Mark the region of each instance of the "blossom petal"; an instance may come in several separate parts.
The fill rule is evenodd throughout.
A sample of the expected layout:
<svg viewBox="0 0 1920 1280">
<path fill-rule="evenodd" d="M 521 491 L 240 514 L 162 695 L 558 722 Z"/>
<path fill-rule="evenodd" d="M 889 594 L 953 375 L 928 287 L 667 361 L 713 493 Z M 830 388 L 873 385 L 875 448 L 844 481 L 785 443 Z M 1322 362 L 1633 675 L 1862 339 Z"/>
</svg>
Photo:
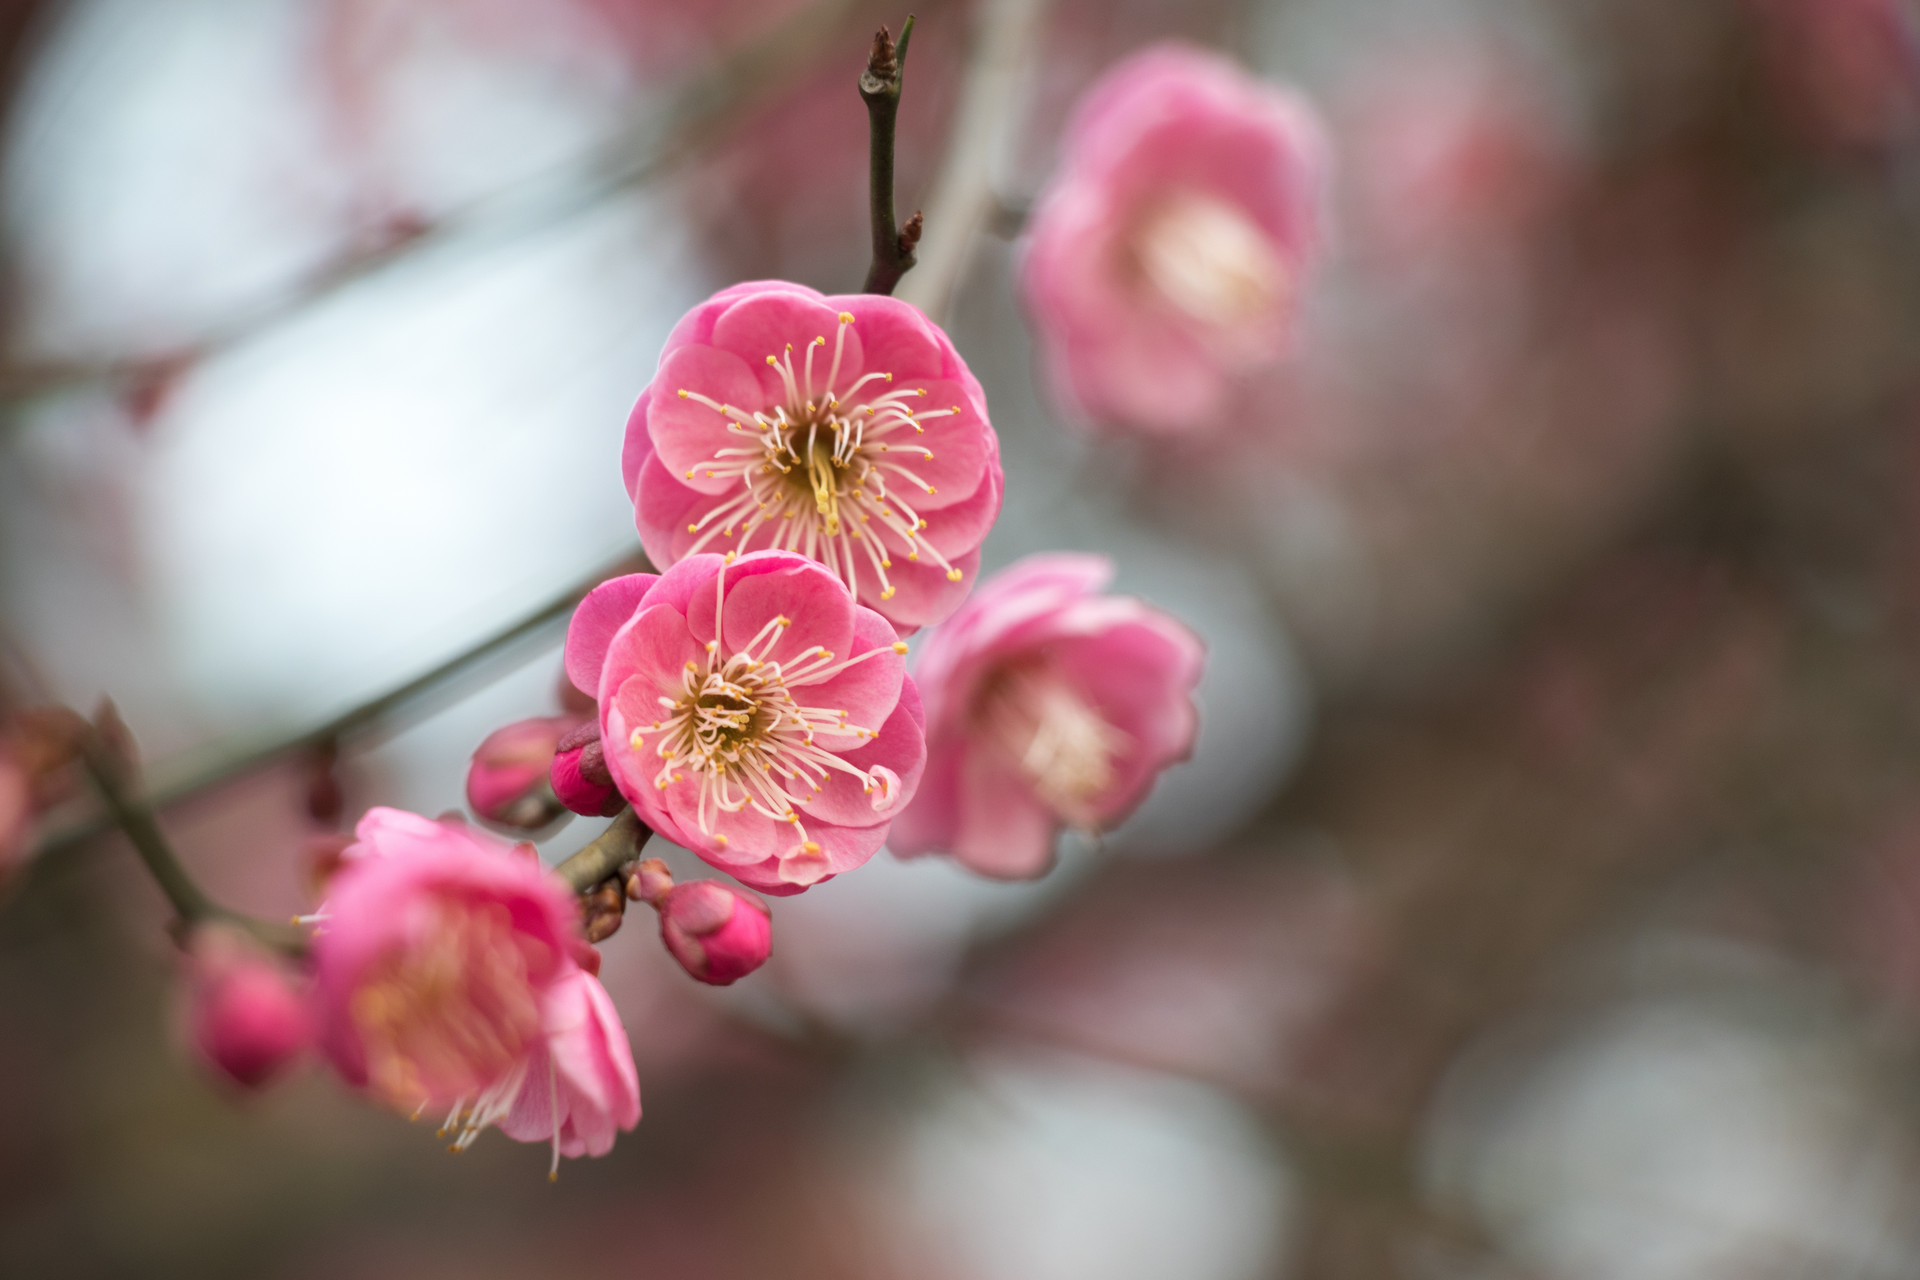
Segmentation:
<svg viewBox="0 0 1920 1280">
<path fill-rule="evenodd" d="M 576 608 L 569 625 L 564 650 L 564 664 L 569 680 L 582 692 L 593 698 L 599 695 L 601 671 L 614 636 L 637 612 L 641 602 L 660 577 L 656 574 L 640 573 L 614 578 L 602 583 L 587 594 Z"/>
</svg>

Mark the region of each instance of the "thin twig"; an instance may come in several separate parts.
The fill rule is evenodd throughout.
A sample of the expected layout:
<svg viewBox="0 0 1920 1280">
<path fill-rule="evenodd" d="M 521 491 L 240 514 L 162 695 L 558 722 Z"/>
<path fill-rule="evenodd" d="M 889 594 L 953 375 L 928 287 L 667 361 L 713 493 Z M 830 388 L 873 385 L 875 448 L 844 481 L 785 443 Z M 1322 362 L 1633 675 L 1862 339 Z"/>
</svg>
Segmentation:
<svg viewBox="0 0 1920 1280">
<path fill-rule="evenodd" d="M 229 753 L 137 798 L 139 803 L 162 811 L 186 800 L 256 772 L 286 758 L 354 737 L 363 745 L 378 734 L 393 732 L 406 716 L 440 704 L 462 683 L 460 679 L 538 636 L 569 615 L 581 597 L 605 579 L 649 568 L 643 557 L 629 555 L 596 571 L 517 621 L 461 651 L 430 670 L 319 725 Z M 115 823 L 109 813 L 96 813 L 49 832 L 40 845 L 43 857 L 95 836 Z"/>
<path fill-rule="evenodd" d="M 621 867 L 636 860 L 643 846 L 653 833 L 643 824 L 631 808 L 619 815 L 598 837 L 555 867 L 555 873 L 568 882 L 576 892 L 585 893 L 617 873 Z"/>
<path fill-rule="evenodd" d="M 890 295 L 904 274 L 915 266 L 915 250 L 923 223 L 918 211 L 903 229 L 895 223 L 895 153 L 897 117 L 906 57 L 915 19 L 911 14 L 905 21 L 897 45 L 884 25 L 875 35 L 868 66 L 858 81 L 859 93 L 868 110 L 870 146 L 870 209 L 872 260 L 862 291 Z"/>
<path fill-rule="evenodd" d="M 936 235 L 927 245 L 920 268 L 899 294 L 943 324 L 956 286 L 969 260 L 976 234 L 997 206 L 992 183 L 992 164 L 1006 134 L 1007 122 L 1019 98 L 1020 85 L 1037 51 L 1047 0 L 987 0 L 970 60 L 945 158 L 927 206 Z"/>
<path fill-rule="evenodd" d="M 80 740 L 81 761 L 112 819 L 125 835 L 180 919 L 177 934 L 182 940 L 193 925 L 220 920 L 240 927 L 267 945 L 296 956 L 305 950 L 305 933 L 293 927 L 266 922 L 220 905 L 203 890 L 178 859 L 152 811 L 122 784 L 121 765 L 95 728 L 90 727 Z"/>
</svg>

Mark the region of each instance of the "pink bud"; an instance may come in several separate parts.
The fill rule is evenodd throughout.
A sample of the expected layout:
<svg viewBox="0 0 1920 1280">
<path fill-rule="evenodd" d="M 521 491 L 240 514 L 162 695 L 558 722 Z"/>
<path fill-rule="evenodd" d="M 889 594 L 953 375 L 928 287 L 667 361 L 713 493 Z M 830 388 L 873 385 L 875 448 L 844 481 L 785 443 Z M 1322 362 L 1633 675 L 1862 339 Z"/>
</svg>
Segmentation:
<svg viewBox="0 0 1920 1280">
<path fill-rule="evenodd" d="M 626 801 L 614 785 L 602 748 L 599 722 L 592 720 L 580 725 L 563 736 L 557 743 L 549 777 L 553 794 L 568 810 L 587 816 L 615 816 L 626 807 Z"/>
<path fill-rule="evenodd" d="M 493 732 L 480 744 L 471 761 L 467 781 L 467 804 L 480 819 L 494 825 L 521 830 L 538 830 L 560 816 L 560 807 L 548 790 L 548 776 L 559 740 L 578 724 L 574 717 L 542 717 L 515 722 Z"/>
<path fill-rule="evenodd" d="M 311 1032 L 307 1004 L 284 967 L 243 935 L 225 927 L 211 926 L 196 931 L 189 946 L 189 1034 L 197 1053 L 226 1077 L 246 1090 L 261 1088 L 286 1067 L 305 1049 Z"/>
<path fill-rule="evenodd" d="M 667 948 L 692 977 L 713 985 L 727 985 L 759 968 L 771 951 L 771 926 L 769 910 L 757 898 L 713 880 L 701 880 L 675 886 L 660 905 L 662 936 Z"/>
</svg>

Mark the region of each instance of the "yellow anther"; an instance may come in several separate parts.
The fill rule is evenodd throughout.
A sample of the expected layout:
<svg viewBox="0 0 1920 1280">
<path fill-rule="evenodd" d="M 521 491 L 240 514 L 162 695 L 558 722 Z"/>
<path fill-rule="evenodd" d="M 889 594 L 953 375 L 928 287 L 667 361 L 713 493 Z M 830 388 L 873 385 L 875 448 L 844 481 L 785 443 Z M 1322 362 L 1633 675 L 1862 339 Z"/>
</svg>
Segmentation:
<svg viewBox="0 0 1920 1280">
<path fill-rule="evenodd" d="M 884 375 L 884 379 L 887 383 L 891 383 L 893 380 L 893 375 L 889 372 Z"/>
<path fill-rule="evenodd" d="M 926 388 L 919 388 L 916 393 L 920 397 L 926 397 L 929 393 Z"/>
<path fill-rule="evenodd" d="M 688 398 L 690 394 L 687 389 L 679 389 L 677 393 L 679 398 L 683 399 Z"/>
<path fill-rule="evenodd" d="M 917 528 L 923 530 L 928 527 L 927 521 L 923 518 L 920 518 L 917 523 Z"/>
<path fill-rule="evenodd" d="M 688 660 L 685 664 L 686 669 L 690 671 L 698 671 L 698 666 L 694 661 Z"/>
<path fill-rule="evenodd" d="M 962 580 L 963 574 L 961 570 L 954 568 L 948 570 L 947 575 L 948 580 L 956 582 Z"/>
<path fill-rule="evenodd" d="M 689 523 L 686 530 L 690 533 L 697 532 L 699 526 L 695 523 Z"/>
<path fill-rule="evenodd" d="M 718 647 L 717 639 L 708 641 L 705 647 L 707 652 L 711 653 L 716 651 Z"/>
<path fill-rule="evenodd" d="M 896 591 L 895 587 L 890 585 L 883 590 L 880 597 L 883 601 L 892 599 Z"/>
<path fill-rule="evenodd" d="M 776 356 L 772 355 L 768 355 L 766 358 L 766 362 L 768 365 L 777 367 L 778 362 Z"/>
<path fill-rule="evenodd" d="M 695 471 L 690 469 L 686 473 L 686 479 L 690 480 L 695 477 Z"/>
<path fill-rule="evenodd" d="M 896 654 L 904 655 L 909 651 L 909 647 L 905 642 L 897 641 L 890 646 Z"/>
<path fill-rule="evenodd" d="M 802 844 L 802 851 L 808 854 L 816 854 L 820 852 L 821 847 L 817 842 L 807 841 Z"/>
<path fill-rule="evenodd" d="M 849 324 L 854 323 L 855 317 L 850 313 L 846 312 L 842 312 L 837 316 L 841 324 Z"/>
<path fill-rule="evenodd" d="M 790 626 L 792 619 L 782 616 L 776 619 L 778 625 L 783 628 Z"/>
<path fill-rule="evenodd" d="M 892 568 L 892 561 L 888 558 L 883 558 L 881 563 L 883 568 Z"/>
<path fill-rule="evenodd" d="M 918 559 L 917 550 L 909 552 L 907 559 L 911 562 L 917 562 Z"/>
<path fill-rule="evenodd" d="M 824 346 L 826 342 L 825 336 L 817 336 L 813 343 L 816 346 Z"/>
<path fill-rule="evenodd" d="M 715 836 L 716 843 L 722 847 L 726 847 L 729 843 L 727 835 L 720 834 Z"/>
</svg>

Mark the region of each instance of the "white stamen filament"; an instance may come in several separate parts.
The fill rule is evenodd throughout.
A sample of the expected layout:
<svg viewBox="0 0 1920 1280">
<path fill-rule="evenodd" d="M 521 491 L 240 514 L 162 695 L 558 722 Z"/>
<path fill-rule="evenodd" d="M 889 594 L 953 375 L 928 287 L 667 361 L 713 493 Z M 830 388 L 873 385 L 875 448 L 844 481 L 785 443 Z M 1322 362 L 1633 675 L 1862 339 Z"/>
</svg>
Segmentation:
<svg viewBox="0 0 1920 1280">
<path fill-rule="evenodd" d="M 926 432 L 926 420 L 961 415 L 959 404 L 915 412 L 909 405 L 928 396 L 926 387 L 894 387 L 891 372 L 866 372 L 839 391 L 851 314 L 841 312 L 824 384 L 815 384 L 814 350 L 827 344 L 824 335 L 811 339 L 797 373 L 791 345 L 765 359 L 779 373 L 786 403 L 753 413 L 686 388 L 678 394 L 721 415 L 730 436 L 751 438 L 717 450 L 685 473 L 687 478 L 734 479 L 741 487 L 721 493 L 703 513 L 690 517 L 685 531 L 694 536 L 683 555 L 711 549 L 716 538 L 739 554 L 759 545 L 798 552 L 821 562 L 858 596 L 867 569 L 882 601 L 893 598 L 897 588 L 888 574 L 896 548 L 916 563 L 924 557 L 956 581 L 963 575 L 924 535 L 929 523 L 887 488 L 894 477 L 929 496 L 938 490 L 894 458 L 906 455 L 931 461 L 933 449 L 889 438 L 909 427 L 916 437 Z M 875 382 L 883 393 L 860 399 Z M 855 553 L 853 542 L 864 543 L 865 556 Z"/>
<path fill-rule="evenodd" d="M 1203 323 L 1229 328 L 1268 314 L 1284 301 L 1288 282 L 1286 265 L 1268 234 L 1238 206 L 1213 197 L 1189 192 L 1170 197 L 1141 222 L 1131 240 L 1131 248 L 1145 281 L 1172 306 Z"/>
<path fill-rule="evenodd" d="M 1098 826 L 1093 806 L 1115 782 L 1117 759 L 1130 743 L 1129 737 L 1105 720 L 1070 684 L 1042 665 L 1024 665 L 1003 670 L 987 682 L 976 704 L 976 718 L 988 736 L 1012 757 L 1044 803 L 1072 825 L 1091 832 Z"/>
<path fill-rule="evenodd" d="M 818 855 L 821 847 L 809 837 L 798 807 L 815 797 L 834 771 L 853 777 L 866 790 L 873 786 L 877 775 L 847 763 L 838 752 L 854 750 L 878 735 L 878 729 L 849 724 L 846 710 L 803 704 L 804 692 L 887 650 L 884 645 L 843 660 L 818 645 L 777 661 L 772 656 L 792 622 L 783 616 L 770 620 L 742 649 L 724 654 L 721 644 L 725 565 L 716 579 L 715 640 L 708 643 L 704 662 L 686 662 L 677 694 L 657 698 L 665 713 L 657 722 L 633 729 L 630 746 L 641 751 L 650 737 L 660 765 L 653 782 L 661 790 L 693 773 L 698 779 L 694 816 L 701 832 L 724 846 L 727 838 L 714 830 L 719 814 L 749 811 L 792 825 L 797 842 L 781 859 Z"/>
</svg>

